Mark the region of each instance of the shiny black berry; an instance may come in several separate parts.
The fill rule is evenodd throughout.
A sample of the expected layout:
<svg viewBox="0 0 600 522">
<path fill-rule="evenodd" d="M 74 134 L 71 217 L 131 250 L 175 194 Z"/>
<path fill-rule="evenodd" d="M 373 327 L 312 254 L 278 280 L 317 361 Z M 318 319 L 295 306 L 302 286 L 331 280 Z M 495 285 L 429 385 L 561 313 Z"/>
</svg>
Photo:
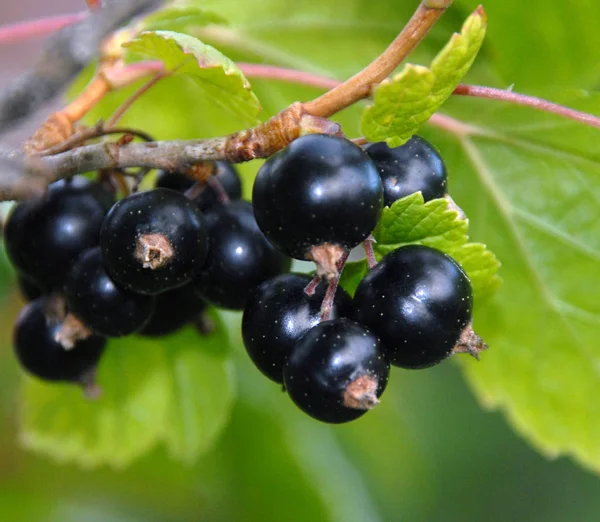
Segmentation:
<svg viewBox="0 0 600 522">
<path fill-rule="evenodd" d="M 27 278 L 19 275 L 17 279 L 17 283 L 21 294 L 25 301 L 29 302 L 34 300 L 42 296 L 42 291 L 34 282 Z"/>
<path fill-rule="evenodd" d="M 283 365 L 300 337 L 308 330 L 320 322 L 321 308 L 327 287 L 326 282 L 321 282 L 312 295 L 308 295 L 303 291 L 312 278 L 302 274 L 284 274 L 262 283 L 252 294 L 244 310 L 242 325 L 242 333 L 244 344 L 249 355 L 259 370 L 274 382 L 283 383 Z M 332 319 L 352 316 L 352 299 L 341 287 L 337 289 L 330 317 Z"/>
<path fill-rule="evenodd" d="M 284 367 L 284 381 L 287 392 L 298 407 L 311 416 L 321 421 L 331 423 L 341 423 L 354 420 L 376 405 L 387 384 L 390 367 L 382 346 L 376 335 L 365 327 L 351 320 L 343 318 L 323 322 L 307 331 L 296 344 Z"/>
<path fill-rule="evenodd" d="M 116 284 L 109 276 L 104 266 L 102 254 L 100 247 L 95 247 L 84 252 L 74 264 L 68 278 L 65 290 L 69 312 L 73 314 L 97 335 L 108 337 L 117 337 L 130 334 L 140 329 L 148 322 L 154 309 L 154 296 L 142 295 L 123 288 Z"/>
<path fill-rule="evenodd" d="M 375 332 L 386 347 L 392 364 L 406 368 L 424 368 L 437 364 L 448 356 L 466 327 L 470 324 L 472 311 L 472 291 L 470 281 L 465 273 L 451 257 L 435 249 L 423 246 L 411 245 L 400 248 L 385 256 L 381 262 L 365 276 L 358 286 L 354 299 L 356 318 Z"/>
<path fill-rule="evenodd" d="M 205 265 L 193 284 L 203 297 L 215 306 L 228 309 L 239 310 L 243 309 L 252 291 L 264 281 L 289 270 L 292 260 L 281 253 L 272 246 L 257 226 L 250 203 L 238 200 L 207 213 L 205 217 L 209 236 L 209 253 Z"/>
<path fill-rule="evenodd" d="M 253 201 L 256 220 L 262 231 L 276 247 L 290 256 L 300 259 L 312 259 L 312 247 L 328 244 L 338 245 L 345 249 L 355 247 L 368 236 L 376 225 L 383 206 L 383 200 L 381 179 L 372 161 L 362 149 L 346 139 L 325 135 L 306 135 L 295 140 L 285 149 L 270 157 L 259 170 L 253 188 Z"/>
<path fill-rule="evenodd" d="M 8 257 L 18 271 L 33 282 L 44 291 L 62 290 L 71 266 L 81 252 L 98 244 L 101 224 L 112 201 L 112 196 L 98 184 L 80 177 L 67 181 L 62 181 L 52 184 L 45 196 L 17 204 L 10 214 L 5 225 L 4 236 Z"/>
<path fill-rule="evenodd" d="M 385 205 L 389 206 L 395 201 L 416 192 L 421 192 L 425 201 L 443 197 L 447 191 L 447 171 L 439 152 L 427 141 L 417 136 L 413 136 L 407 143 L 399 147 L 391 148 L 384 142 L 373 143 L 366 146 L 365 150 L 375 164 L 380 174 L 383 184 Z"/>
<path fill-rule="evenodd" d="M 203 216 L 197 207 L 182 194 L 169 189 L 160 188 L 146 192 L 136 193 L 121 200 L 110 210 L 102 226 L 100 240 L 105 265 L 110 276 L 120 285 L 135 292 L 145 294 L 157 294 L 186 284 L 198 273 L 206 258 L 207 248 L 207 236 Z"/>
<path fill-rule="evenodd" d="M 241 199 L 242 189 L 241 180 L 237 171 L 229 162 L 223 161 L 216 161 L 214 177 L 220 184 L 223 189 L 230 200 Z M 180 192 L 184 192 L 194 184 L 194 180 L 179 173 L 173 172 L 160 171 L 157 176 L 156 183 L 156 187 L 169 188 Z M 213 187 L 208 183 L 200 194 L 193 199 L 202 212 L 206 212 L 212 209 L 220 203 L 218 195 Z"/>
<path fill-rule="evenodd" d="M 206 302 L 200 297 L 190 283 L 181 287 L 160 294 L 155 297 L 156 302 L 153 314 L 148 322 L 138 334 L 149 337 L 159 337 L 168 335 L 174 333 L 185 325 L 197 319 L 207 307 Z"/>
<path fill-rule="evenodd" d="M 31 374 L 41 379 L 51 381 L 64 381 L 79 382 L 85 374 L 95 368 L 102 354 L 106 341 L 102 337 L 93 336 L 84 341 L 79 341 L 72 350 L 66 351 L 62 345 L 54 340 L 54 335 L 59 326 L 49 324 L 44 313 L 44 299 L 38 299 L 31 302 L 23 308 L 16 321 L 13 335 L 14 349 L 17 357 L 23 368 Z"/>
</svg>

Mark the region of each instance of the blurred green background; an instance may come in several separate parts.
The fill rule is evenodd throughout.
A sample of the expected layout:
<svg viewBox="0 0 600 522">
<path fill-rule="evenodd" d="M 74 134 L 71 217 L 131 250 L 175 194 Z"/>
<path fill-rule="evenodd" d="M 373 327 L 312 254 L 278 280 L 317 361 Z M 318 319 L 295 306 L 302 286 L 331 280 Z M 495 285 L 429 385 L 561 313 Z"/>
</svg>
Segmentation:
<svg viewBox="0 0 600 522">
<path fill-rule="evenodd" d="M 454 361 L 426 371 L 408 372 L 396 368 L 381 406 L 352 424 L 330 427 L 301 415 L 284 394 L 252 368 L 239 342 L 235 314 L 227 314 L 236 379 L 236 398 L 229 413 L 225 411 L 222 432 L 212 447 L 190 465 L 177 462 L 159 445 L 124 469 L 84 469 L 30 453 L 19 446 L 20 391 L 23 383 L 10 346 L 11 326 L 21 304 L 4 257 L 0 265 L 0 519 L 24 521 L 311 521 L 422 521 L 426 522 L 527 520 L 544 522 L 587 521 L 600 519 L 600 479 L 565 458 L 546 460 L 513 432 L 500 413 L 481 410 Z M 235 60 L 256 61 L 298 67 L 344 79 L 372 60 L 396 34 L 418 3 L 413 0 L 306 0 L 302 2 L 267 0 L 249 3 L 238 0 L 208 0 L 199 4 L 216 10 L 232 23 L 225 29 L 206 29 L 201 35 Z M 593 89 L 600 83 L 600 6 L 588 1 L 538 0 L 488 0 L 483 3 L 490 20 L 488 40 L 468 80 L 504 88 L 515 82 L 517 91 L 552 96 L 564 90 Z M 194 85 L 169 80 L 160 84 L 129 113 L 127 121 L 161 138 L 210 136 L 238 129 L 244 124 L 195 97 Z M 424 132 L 448 155 L 452 190 L 472 218 L 483 201 L 480 188 L 472 188 L 448 139 L 427 128 Z M 459 0 L 410 60 L 426 64 L 478 3 Z M 252 81 L 267 116 L 295 100 L 307 100 L 319 91 L 270 82 Z M 491 318 L 507 300 L 482 304 L 477 316 L 492 339 L 497 335 Z M 358 109 L 351 109 L 340 117 L 349 136 L 358 134 Z M 127 93 L 112 96 L 90 118 L 90 122 L 107 114 Z M 452 104 L 450 110 L 465 116 L 482 104 Z M 476 240 L 493 243 L 493 234 L 479 227 Z M 242 169 L 249 180 L 258 165 L 250 164 Z M 204 394 L 221 392 L 205 385 Z M 600 289 L 596 280 L 590 282 L 592 292 Z M 495 329 L 512 327 L 499 321 Z M 510 282 L 510 272 L 502 274 Z"/>
</svg>

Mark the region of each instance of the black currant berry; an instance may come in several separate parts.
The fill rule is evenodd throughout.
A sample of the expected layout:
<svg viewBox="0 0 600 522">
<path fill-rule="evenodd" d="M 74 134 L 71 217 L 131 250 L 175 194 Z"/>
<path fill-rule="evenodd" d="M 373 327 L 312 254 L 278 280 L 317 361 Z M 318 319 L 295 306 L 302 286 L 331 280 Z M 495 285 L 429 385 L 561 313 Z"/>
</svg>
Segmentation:
<svg viewBox="0 0 600 522">
<path fill-rule="evenodd" d="M 100 235 L 100 243 L 106 268 L 110 276 L 120 285 L 135 292 L 145 294 L 157 294 L 183 285 L 188 282 L 197 274 L 205 260 L 207 251 L 207 235 L 203 217 L 197 207 L 182 194 L 169 189 L 160 188 L 145 192 L 137 193 L 123 199 L 113 206 L 103 223 Z"/>
<path fill-rule="evenodd" d="M 185 325 L 197 319 L 207 307 L 206 303 L 197 293 L 190 283 L 181 287 L 160 294 L 155 297 L 156 301 L 154 312 L 148 322 L 138 334 L 149 337 L 159 337 L 168 335 L 175 332 Z"/>
<path fill-rule="evenodd" d="M 421 192 L 425 201 L 444 197 L 447 191 L 447 170 L 439 153 L 429 142 L 418 136 L 413 136 L 408 142 L 399 147 L 391 148 L 384 142 L 373 143 L 366 146 L 365 150 L 375 164 L 380 174 L 383 184 L 385 205 L 389 206 L 395 201 L 416 192 Z"/>
<path fill-rule="evenodd" d="M 20 273 L 30 279 L 44 291 L 62 290 L 72 264 L 82 251 L 99 244 L 99 234 L 102 223 L 113 197 L 99 185 L 79 177 L 68 181 L 61 181 L 50 185 L 47 194 L 43 197 L 23 202 L 15 206 L 8 218 L 4 232 L 5 243 L 9 259 Z"/>
<path fill-rule="evenodd" d="M 207 213 L 205 217 L 209 236 L 209 254 L 203 268 L 193 284 L 203 297 L 217 307 L 235 310 L 243 309 L 252 291 L 264 281 L 289 270 L 292 260 L 276 250 L 263 235 L 256 223 L 251 204 L 245 201 L 238 200 Z"/>
<path fill-rule="evenodd" d="M 27 278 L 20 275 L 17 278 L 17 283 L 21 294 L 25 301 L 29 302 L 34 300 L 42 296 L 42 291 L 34 282 Z"/>
<path fill-rule="evenodd" d="M 295 140 L 285 149 L 271 156 L 260 168 L 253 187 L 253 201 L 256 220 L 262 231 L 277 248 L 296 259 L 315 259 L 313 248 L 327 244 L 349 249 L 356 246 L 368 236 L 376 225 L 383 206 L 383 200 L 381 179 L 372 161 L 362 149 L 346 139 L 327 135 L 306 135 Z"/>
<path fill-rule="evenodd" d="M 72 350 L 66 351 L 62 345 L 54 340 L 54 335 L 59 326 L 50 324 L 44 314 L 44 299 L 36 299 L 24 307 L 16 320 L 13 339 L 15 352 L 19 361 L 26 371 L 41 379 L 51 381 L 64 381 L 79 382 L 86 374 L 95 368 L 102 354 L 106 341 L 102 337 L 93 336 L 84 341 L 79 341 Z"/>
<path fill-rule="evenodd" d="M 213 175 L 220 184 L 229 199 L 232 200 L 240 199 L 242 192 L 242 186 L 240 177 L 233 165 L 225 161 L 215 161 L 215 167 L 216 171 Z M 180 192 L 184 192 L 190 188 L 194 184 L 194 180 L 179 173 L 173 172 L 160 171 L 157 176 L 156 183 L 156 187 L 168 188 Z M 214 188 L 207 184 L 201 193 L 193 199 L 202 212 L 206 212 L 220 204 L 219 198 Z"/>
<path fill-rule="evenodd" d="M 303 291 L 311 280 L 309 276 L 301 274 L 283 274 L 262 283 L 252 294 L 245 307 L 242 322 L 242 333 L 244 344 L 249 355 L 259 370 L 270 379 L 278 383 L 283 383 L 283 365 L 300 337 L 308 330 L 320 322 L 321 308 L 327 287 L 326 282 L 321 282 L 312 296 L 308 295 Z M 342 288 L 338 288 L 330 315 L 331 319 L 352 316 L 352 299 Z"/>
<path fill-rule="evenodd" d="M 73 314 L 97 335 L 108 337 L 117 337 L 131 334 L 144 326 L 149 320 L 154 309 L 154 296 L 141 295 L 120 287 L 109 276 L 104 266 L 102 253 L 99 246 L 84 252 L 75 262 L 67 280 L 66 289 L 66 295 L 69 312 Z"/>
<path fill-rule="evenodd" d="M 385 346 L 392 364 L 406 368 L 424 368 L 437 364 L 447 357 L 459 339 L 464 329 L 470 324 L 472 311 L 472 291 L 470 281 L 459 265 L 450 257 L 436 249 L 417 245 L 410 245 L 398 249 L 385 256 L 382 261 L 365 276 L 358 286 L 354 299 L 356 318 L 375 332 Z"/>
<path fill-rule="evenodd" d="M 365 327 L 351 320 L 343 318 L 323 322 L 307 331 L 296 344 L 284 367 L 284 381 L 286 389 L 295 404 L 312 417 L 321 421 L 331 423 L 341 423 L 354 420 L 376 405 L 387 384 L 390 367 L 382 347 L 376 335 Z"/>
</svg>

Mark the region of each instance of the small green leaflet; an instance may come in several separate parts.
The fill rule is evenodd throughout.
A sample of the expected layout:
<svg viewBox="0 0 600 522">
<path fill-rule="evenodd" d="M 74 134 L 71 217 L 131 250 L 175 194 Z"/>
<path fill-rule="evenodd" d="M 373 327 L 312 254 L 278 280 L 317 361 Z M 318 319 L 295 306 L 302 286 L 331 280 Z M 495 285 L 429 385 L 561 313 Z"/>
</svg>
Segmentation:
<svg viewBox="0 0 600 522">
<path fill-rule="evenodd" d="M 20 439 L 24 446 L 62 462 L 73 462 L 85 467 L 109 466 L 122 469 L 152 449 L 160 442 L 164 442 L 173 458 L 191 463 L 204 451 L 208 449 L 228 421 L 234 398 L 234 380 L 232 363 L 224 348 L 229 345 L 225 328 L 217 322 L 217 331 L 203 338 L 191 327 L 172 337 L 157 339 L 131 337 L 109 343 L 99 368 L 98 381 L 104 392 L 98 400 L 87 400 L 79 387 L 67 384 L 46 383 L 30 378 L 25 380 L 22 400 Z"/>
<path fill-rule="evenodd" d="M 139 25 L 141 31 L 148 31 L 167 30 L 176 31 L 188 34 L 193 34 L 194 30 L 208 25 L 215 24 L 223 25 L 227 21 L 219 15 L 211 11 L 195 6 L 169 6 L 151 13 L 142 19 Z"/>
<path fill-rule="evenodd" d="M 381 83 L 375 90 L 373 96 L 374 103 L 363 111 L 361 124 L 362 131 L 367 140 L 374 142 L 385 140 L 392 148 L 404 144 L 440 107 L 451 94 L 471 67 L 483 42 L 487 24 L 487 18 L 483 8 L 479 7 L 465 22 L 460 33 L 453 34 L 450 40 L 433 61 L 430 68 L 408 64 L 394 77 Z"/>
<path fill-rule="evenodd" d="M 424 203 L 422 194 L 418 192 L 394 202 L 391 207 L 384 208 L 381 218 L 373 234 L 376 241 L 374 248 L 378 259 L 400 247 L 409 244 L 422 244 L 442 251 L 453 257 L 463 268 L 471 280 L 475 298 L 478 302 L 488 297 L 497 289 L 501 281 L 497 274 L 500 264 L 492 252 L 486 249 L 485 245 L 478 243 L 469 243 L 468 230 L 468 220 L 462 218 L 459 211 L 449 208 L 449 201 L 445 199 L 435 199 Z M 344 288 L 352 293 L 366 272 L 366 261 L 351 263 L 344 270 L 341 283 Z"/>
<path fill-rule="evenodd" d="M 193 79 L 199 87 L 203 95 L 209 98 L 216 104 L 253 123 L 257 122 L 257 117 L 262 108 L 247 79 L 234 62 L 215 49 L 192 36 L 170 31 L 145 31 L 124 45 L 134 54 L 163 61 L 167 71 Z"/>
</svg>

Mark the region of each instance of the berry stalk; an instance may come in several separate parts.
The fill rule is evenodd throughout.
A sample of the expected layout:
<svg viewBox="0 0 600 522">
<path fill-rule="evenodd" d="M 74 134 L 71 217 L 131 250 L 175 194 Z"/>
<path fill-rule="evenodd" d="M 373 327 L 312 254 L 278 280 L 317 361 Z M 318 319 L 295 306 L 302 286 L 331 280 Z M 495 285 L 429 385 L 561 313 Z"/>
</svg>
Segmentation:
<svg viewBox="0 0 600 522">
<path fill-rule="evenodd" d="M 321 321 L 326 321 L 330 319 L 333 305 L 343 269 L 350 253 L 349 251 L 345 251 L 344 253 L 337 263 L 337 275 L 332 278 L 329 282 L 327 290 L 321 306 Z"/>
<path fill-rule="evenodd" d="M 378 84 L 394 71 L 397 67 L 423 39 L 451 4 L 451 0 L 438 1 L 426 0 L 421 3 L 412 17 L 400 33 L 382 54 L 364 69 L 348 80 L 312 101 L 304 104 L 304 109 L 313 116 L 328 117 L 352 105 L 358 101 L 370 95 L 372 86 Z"/>
</svg>

